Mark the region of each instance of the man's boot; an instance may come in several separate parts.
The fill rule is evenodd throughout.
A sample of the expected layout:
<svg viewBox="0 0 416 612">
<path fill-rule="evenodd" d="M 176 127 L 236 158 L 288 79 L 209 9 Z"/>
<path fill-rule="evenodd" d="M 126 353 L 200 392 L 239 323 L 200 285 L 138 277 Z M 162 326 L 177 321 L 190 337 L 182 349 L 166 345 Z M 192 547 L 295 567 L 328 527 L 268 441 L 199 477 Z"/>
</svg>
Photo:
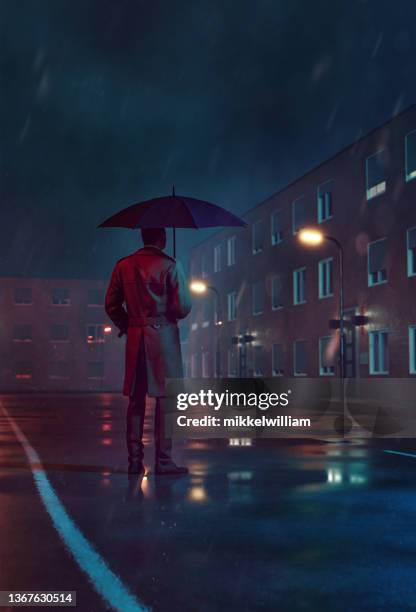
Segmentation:
<svg viewBox="0 0 416 612">
<path fill-rule="evenodd" d="M 155 413 L 155 473 L 158 475 L 183 475 L 188 473 L 188 468 L 176 465 L 171 457 L 172 447 L 172 440 L 165 438 L 164 423 L 164 411 L 162 398 L 158 398 L 156 402 Z"/>
<path fill-rule="evenodd" d="M 128 407 L 127 416 L 126 440 L 128 455 L 128 474 L 140 474 L 144 475 L 145 469 L 143 464 L 144 448 L 142 441 L 144 422 L 144 406 L 140 405 L 144 403 L 131 398 Z"/>
</svg>

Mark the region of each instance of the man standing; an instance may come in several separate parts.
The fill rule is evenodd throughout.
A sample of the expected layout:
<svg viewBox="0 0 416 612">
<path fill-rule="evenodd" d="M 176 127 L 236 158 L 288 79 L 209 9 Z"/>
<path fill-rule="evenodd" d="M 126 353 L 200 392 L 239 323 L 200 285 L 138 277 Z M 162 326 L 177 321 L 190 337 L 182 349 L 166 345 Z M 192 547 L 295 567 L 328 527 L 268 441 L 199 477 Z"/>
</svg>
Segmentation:
<svg viewBox="0 0 416 612">
<path fill-rule="evenodd" d="M 156 398 L 155 417 L 155 474 L 187 474 L 187 468 L 176 466 L 171 457 L 172 441 L 164 436 L 165 378 L 182 378 L 182 361 L 177 320 L 186 317 L 191 309 L 190 295 L 181 265 L 163 251 L 166 245 L 166 234 L 164 228 L 141 229 L 144 247 L 119 261 L 115 266 L 105 298 L 105 310 L 122 334 L 127 332 L 125 373 L 123 394 L 129 397 L 126 436 L 130 474 L 144 474 L 142 441 L 145 411 L 146 395 Z"/>
</svg>

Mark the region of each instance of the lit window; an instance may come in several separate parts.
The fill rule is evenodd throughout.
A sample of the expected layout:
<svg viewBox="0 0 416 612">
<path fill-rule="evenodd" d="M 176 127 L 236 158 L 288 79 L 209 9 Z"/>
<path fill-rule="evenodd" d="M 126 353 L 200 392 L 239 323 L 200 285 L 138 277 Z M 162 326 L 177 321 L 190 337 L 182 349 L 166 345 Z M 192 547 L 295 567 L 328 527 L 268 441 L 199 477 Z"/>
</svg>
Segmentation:
<svg viewBox="0 0 416 612">
<path fill-rule="evenodd" d="M 335 371 L 334 360 L 335 355 L 332 352 L 332 345 L 333 338 L 329 336 L 319 338 L 319 360 L 320 376 L 329 376 L 334 375 Z"/>
<path fill-rule="evenodd" d="M 274 310 L 279 309 L 283 307 L 283 291 L 282 280 L 281 275 L 277 275 L 272 278 L 272 309 Z"/>
<path fill-rule="evenodd" d="M 91 289 L 89 291 L 88 289 L 87 305 L 90 307 L 104 306 L 104 298 L 105 294 L 103 289 Z"/>
<path fill-rule="evenodd" d="M 294 270 L 293 275 L 293 302 L 295 305 L 302 304 L 306 302 L 306 266 L 298 269 Z"/>
<path fill-rule="evenodd" d="M 49 363 L 49 378 L 55 380 L 66 380 L 69 378 L 68 367 L 68 362 L 64 361 L 58 361 Z"/>
<path fill-rule="evenodd" d="M 33 366 L 31 362 L 27 361 L 19 361 L 14 364 L 14 374 L 16 379 L 32 379 L 33 375 Z"/>
<path fill-rule="evenodd" d="M 385 151 L 382 150 L 367 158 L 366 163 L 366 185 L 367 201 L 385 192 L 386 190 L 385 167 Z"/>
<path fill-rule="evenodd" d="M 254 283 L 252 287 L 252 309 L 253 315 L 258 315 L 264 312 L 264 308 L 265 292 L 264 281 L 259 281 Z"/>
<path fill-rule="evenodd" d="M 209 377 L 209 359 L 210 355 L 208 351 L 204 351 L 202 354 L 202 377 L 207 378 Z"/>
<path fill-rule="evenodd" d="M 52 297 L 51 299 L 52 305 L 56 305 L 65 306 L 70 305 L 70 294 L 69 289 L 65 288 L 53 288 L 52 291 Z"/>
<path fill-rule="evenodd" d="M 28 324 L 15 324 L 13 331 L 13 342 L 21 342 L 25 343 L 32 342 L 32 325 Z"/>
<path fill-rule="evenodd" d="M 328 259 L 321 260 L 318 265 L 319 279 L 319 298 L 324 298 L 329 297 L 333 295 L 333 258 L 326 258 Z"/>
<path fill-rule="evenodd" d="M 101 361 L 92 361 L 87 363 L 87 377 L 91 379 L 103 379 L 104 377 L 104 363 Z"/>
<path fill-rule="evenodd" d="M 283 344 L 276 343 L 272 345 L 272 372 L 273 376 L 284 376 L 284 353 Z"/>
<path fill-rule="evenodd" d="M 271 241 L 272 245 L 276 245 L 283 241 L 283 237 L 282 218 L 282 214 L 280 210 L 272 211 L 271 218 Z"/>
<path fill-rule="evenodd" d="M 416 129 L 405 136 L 405 162 L 406 166 L 405 170 L 406 176 L 406 182 L 416 178 Z"/>
<path fill-rule="evenodd" d="M 220 272 L 222 269 L 222 246 L 221 244 L 214 246 L 214 272 Z"/>
<path fill-rule="evenodd" d="M 235 292 L 231 292 L 227 294 L 227 317 L 228 321 L 234 321 L 236 318 L 236 294 Z"/>
<path fill-rule="evenodd" d="M 253 224 L 252 229 L 252 250 L 253 254 L 257 254 L 263 250 L 264 242 L 264 227 L 261 219 Z"/>
<path fill-rule="evenodd" d="M 32 289 L 30 288 L 15 288 L 14 293 L 14 304 L 19 305 L 28 305 L 32 304 Z"/>
<path fill-rule="evenodd" d="M 384 238 L 373 242 L 368 245 L 368 285 L 373 286 L 387 282 L 387 240 Z"/>
<path fill-rule="evenodd" d="M 332 192 L 332 181 L 327 181 L 318 187 L 318 222 L 322 223 L 333 217 Z"/>
<path fill-rule="evenodd" d="M 416 227 L 407 230 L 407 273 L 409 277 L 416 275 Z"/>
<path fill-rule="evenodd" d="M 231 347 L 233 348 L 228 349 L 228 369 L 227 367 L 229 377 L 237 377 L 238 373 L 238 355 L 237 348 L 235 347 Z"/>
<path fill-rule="evenodd" d="M 409 326 L 409 374 L 416 374 L 416 325 L 411 325 L 413 326 Z"/>
<path fill-rule="evenodd" d="M 293 349 L 294 355 L 293 354 L 294 362 L 294 376 L 303 376 L 307 375 L 306 358 L 306 340 L 296 340 L 293 345 Z"/>
<path fill-rule="evenodd" d="M 106 327 L 102 324 L 89 324 L 86 328 L 86 337 L 87 343 L 100 343 L 104 342 L 105 338 L 104 327 Z"/>
<path fill-rule="evenodd" d="M 67 342 L 69 339 L 69 326 L 65 324 L 56 324 L 52 326 L 50 332 L 50 337 L 52 341 L 59 342 Z"/>
<path fill-rule="evenodd" d="M 380 330 L 376 331 L 369 332 L 369 356 L 370 374 L 374 375 L 379 374 L 388 374 L 389 370 L 388 340 L 388 334 L 387 330 Z"/>
<path fill-rule="evenodd" d="M 237 237 L 233 236 L 227 239 L 227 266 L 231 266 L 235 265 L 236 261 L 236 238 Z"/>
<path fill-rule="evenodd" d="M 306 225 L 306 204 L 303 196 L 294 201 L 292 204 L 292 231 L 295 235 L 302 227 Z"/>
<path fill-rule="evenodd" d="M 253 369 L 253 373 L 254 377 L 260 377 L 264 376 L 264 353 L 263 346 L 259 345 L 255 345 L 253 348 L 254 350 Z"/>
</svg>

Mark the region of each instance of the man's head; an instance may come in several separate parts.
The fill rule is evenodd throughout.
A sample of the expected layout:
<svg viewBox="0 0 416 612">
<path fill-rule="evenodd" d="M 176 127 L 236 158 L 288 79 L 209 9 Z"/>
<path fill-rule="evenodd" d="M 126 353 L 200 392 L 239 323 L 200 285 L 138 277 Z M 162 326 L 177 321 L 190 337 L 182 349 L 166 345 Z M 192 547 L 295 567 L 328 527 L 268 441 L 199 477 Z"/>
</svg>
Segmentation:
<svg viewBox="0 0 416 612">
<path fill-rule="evenodd" d="M 145 246 L 155 246 L 160 249 L 164 249 L 166 245 L 166 232 L 164 228 L 142 228 L 141 233 L 142 239 Z"/>
</svg>

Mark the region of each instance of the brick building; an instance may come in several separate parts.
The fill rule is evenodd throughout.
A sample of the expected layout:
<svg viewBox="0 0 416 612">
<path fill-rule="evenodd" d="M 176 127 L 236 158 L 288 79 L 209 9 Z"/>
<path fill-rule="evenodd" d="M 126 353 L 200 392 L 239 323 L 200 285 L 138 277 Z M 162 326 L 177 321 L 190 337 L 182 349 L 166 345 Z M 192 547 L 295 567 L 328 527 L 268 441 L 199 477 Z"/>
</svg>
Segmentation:
<svg viewBox="0 0 416 612">
<path fill-rule="evenodd" d="M 33 278 L 0 278 L 0 391 L 30 391 L 34 390 L 61 391 L 121 390 L 124 361 L 124 339 L 117 338 L 117 331 L 107 317 L 103 304 L 106 284 L 102 281 L 94 280 L 34 279 Z"/>
<path fill-rule="evenodd" d="M 328 239 L 314 248 L 301 244 L 297 234 L 301 227 L 315 227 L 342 243 L 345 265 L 344 277 L 346 330 L 345 353 L 346 375 L 359 377 L 380 376 L 404 377 L 416 375 L 416 179 L 416 107 L 413 106 L 310 171 L 248 212 L 244 217 L 248 224 L 248 229 L 229 228 L 218 232 L 194 248 L 191 257 L 191 276 L 196 279 L 202 278 L 219 293 L 219 301 L 214 291 L 195 297 L 190 325 L 189 346 L 190 369 L 192 376 L 213 376 L 219 371 L 224 376 L 333 376 L 338 374 L 339 330 L 330 328 L 329 321 L 339 318 L 339 292 L 338 249 Z M 355 319 L 355 315 L 365 315 L 366 319 Z M 215 325 L 220 317 L 223 325 Z"/>
</svg>

